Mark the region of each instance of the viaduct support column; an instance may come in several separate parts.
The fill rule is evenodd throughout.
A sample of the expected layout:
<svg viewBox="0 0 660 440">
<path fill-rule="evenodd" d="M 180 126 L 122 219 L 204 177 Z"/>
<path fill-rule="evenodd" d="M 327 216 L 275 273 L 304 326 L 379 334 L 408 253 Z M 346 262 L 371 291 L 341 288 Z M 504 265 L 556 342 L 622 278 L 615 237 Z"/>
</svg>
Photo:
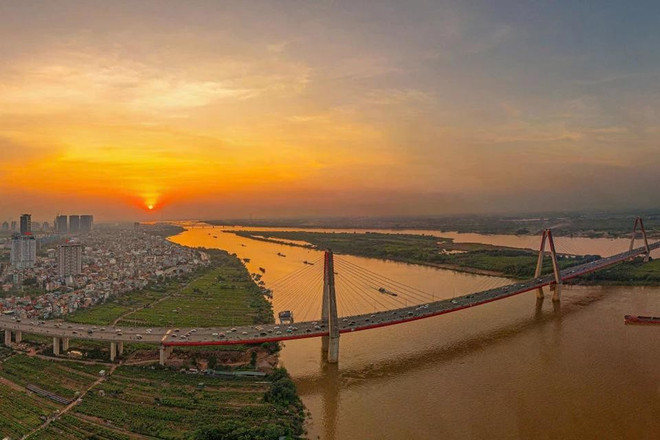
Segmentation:
<svg viewBox="0 0 660 440">
<path fill-rule="evenodd" d="M 327 363 L 337 363 L 339 358 L 339 333 L 335 287 L 333 254 L 331 250 L 327 250 L 325 254 L 324 275 L 324 283 L 322 313 L 322 322 L 327 325 L 328 331 L 328 335 L 322 337 L 322 348 L 323 352 L 327 352 Z"/>
<path fill-rule="evenodd" d="M 4 334 L 4 344 L 7 346 L 11 346 L 12 340 L 12 334 L 11 330 L 7 329 L 5 329 Z"/>
<path fill-rule="evenodd" d="M 118 355 L 121 356 L 123 355 L 124 345 L 123 341 L 119 341 L 118 343 L 117 341 L 117 347 Z"/>
<path fill-rule="evenodd" d="M 167 353 L 167 349 L 170 347 L 166 347 L 163 345 L 161 345 L 159 349 L 159 364 L 162 366 L 164 366 L 167 359 L 168 354 Z"/>
<path fill-rule="evenodd" d="M 53 353 L 55 356 L 59 356 L 61 352 L 60 351 L 61 339 L 58 337 L 53 337 Z"/>
<path fill-rule="evenodd" d="M 113 362 L 115 361 L 117 353 L 117 343 L 115 342 L 111 342 L 110 345 L 110 361 Z"/>
<path fill-rule="evenodd" d="M 66 338 L 62 338 L 62 351 L 64 351 L 65 352 L 69 350 L 70 346 L 70 338 L 64 337 Z"/>
<path fill-rule="evenodd" d="M 22 331 L 20 330 L 16 330 L 14 334 L 15 343 L 20 343 L 22 340 Z"/>
</svg>

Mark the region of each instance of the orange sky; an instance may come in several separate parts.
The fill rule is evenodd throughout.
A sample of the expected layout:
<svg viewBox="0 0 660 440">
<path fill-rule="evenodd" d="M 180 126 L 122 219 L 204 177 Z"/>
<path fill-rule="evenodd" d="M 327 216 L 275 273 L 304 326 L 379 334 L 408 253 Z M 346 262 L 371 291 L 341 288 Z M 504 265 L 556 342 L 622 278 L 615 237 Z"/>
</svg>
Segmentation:
<svg viewBox="0 0 660 440">
<path fill-rule="evenodd" d="M 0 33 L 0 221 L 26 211 L 49 221 L 56 213 L 92 212 L 102 219 L 325 215 L 446 214 L 473 212 L 629 207 L 658 203 L 658 196 L 639 190 L 658 182 L 657 103 L 637 89 L 654 83 L 653 68 L 622 71 L 623 60 L 612 59 L 608 65 L 589 60 L 610 57 L 607 47 L 564 47 L 546 41 L 543 27 L 534 26 L 517 16 L 519 7 L 506 14 L 486 8 L 476 9 L 457 3 L 365 6 L 343 6 L 332 3 L 259 2 L 252 4 L 205 2 L 187 6 L 184 2 L 103 3 L 102 12 L 91 3 L 56 1 L 38 5 L 3 3 L 0 10 L 6 24 Z"/>
</svg>

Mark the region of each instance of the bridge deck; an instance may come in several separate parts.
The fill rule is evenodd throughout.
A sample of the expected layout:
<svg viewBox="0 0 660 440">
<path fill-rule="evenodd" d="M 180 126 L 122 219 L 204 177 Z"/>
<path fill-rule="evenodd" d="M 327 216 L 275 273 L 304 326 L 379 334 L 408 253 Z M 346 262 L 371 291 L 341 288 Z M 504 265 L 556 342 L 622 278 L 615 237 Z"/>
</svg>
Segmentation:
<svg viewBox="0 0 660 440">
<path fill-rule="evenodd" d="M 153 328 L 149 333 L 146 328 L 128 327 L 97 326 L 47 321 L 25 320 L 21 322 L 3 315 L 0 319 L 0 328 L 21 331 L 28 333 L 64 338 L 117 342 L 142 342 L 172 346 L 191 346 L 253 344 L 291 340 L 324 336 L 328 334 L 327 328 L 320 322 L 313 321 L 282 325 L 270 324 L 266 325 L 213 328 Z M 554 283 L 554 274 L 497 288 L 425 304 L 392 310 L 339 318 L 339 333 L 348 333 L 399 324 L 449 313 L 503 299 L 549 285 Z M 560 274 L 562 281 L 593 272 L 645 253 L 645 248 L 641 247 L 633 250 L 563 270 Z M 648 246 L 652 250 L 660 248 L 660 241 Z"/>
</svg>

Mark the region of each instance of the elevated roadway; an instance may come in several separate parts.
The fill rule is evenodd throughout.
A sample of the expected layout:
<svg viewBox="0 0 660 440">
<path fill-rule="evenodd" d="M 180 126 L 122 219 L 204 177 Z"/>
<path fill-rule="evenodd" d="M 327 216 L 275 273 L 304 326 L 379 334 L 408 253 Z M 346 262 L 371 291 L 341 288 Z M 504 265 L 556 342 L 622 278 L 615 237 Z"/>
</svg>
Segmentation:
<svg viewBox="0 0 660 440">
<path fill-rule="evenodd" d="M 0 329 L 5 330 L 5 344 L 11 344 L 11 334 L 14 333 L 16 342 L 20 341 L 23 332 L 53 337 L 54 353 L 59 354 L 61 345 L 64 350 L 68 349 L 68 340 L 73 339 L 101 341 L 111 343 L 111 359 L 122 352 L 124 343 L 138 342 L 159 345 L 161 349 L 161 364 L 174 346 L 192 346 L 254 344 L 327 336 L 329 332 L 326 324 L 320 321 L 308 321 L 284 325 L 272 324 L 229 327 L 195 328 L 156 327 L 152 328 L 84 325 L 50 320 L 20 319 L 4 315 L 0 319 Z M 526 281 L 488 290 L 443 300 L 391 310 L 359 315 L 340 317 L 338 323 L 339 333 L 347 333 L 400 324 L 453 312 L 485 304 L 544 287 L 556 283 L 554 273 Z M 600 270 L 618 263 L 648 253 L 645 246 L 633 250 L 562 270 L 559 278 L 564 281 Z M 660 241 L 648 246 L 649 250 L 660 249 Z"/>
</svg>

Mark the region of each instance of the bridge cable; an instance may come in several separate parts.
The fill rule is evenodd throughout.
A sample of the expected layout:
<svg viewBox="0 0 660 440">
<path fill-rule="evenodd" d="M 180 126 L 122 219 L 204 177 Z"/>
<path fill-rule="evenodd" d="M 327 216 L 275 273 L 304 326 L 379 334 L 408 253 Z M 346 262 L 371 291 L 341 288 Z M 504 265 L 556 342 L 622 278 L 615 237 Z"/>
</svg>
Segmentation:
<svg viewBox="0 0 660 440">
<path fill-rule="evenodd" d="M 291 279 L 284 283 L 280 283 L 280 284 L 276 286 L 272 285 L 270 287 L 273 292 L 282 291 L 282 294 L 278 295 L 281 299 L 285 300 L 294 295 L 293 291 L 294 292 L 300 284 L 302 282 L 309 278 L 308 275 L 312 274 L 312 279 L 315 276 L 319 276 L 319 274 L 315 274 L 309 270 L 305 272 L 301 272 L 293 279 Z"/>
<path fill-rule="evenodd" d="M 282 285 L 285 285 L 303 276 L 307 273 L 315 270 L 315 264 L 311 265 L 307 265 L 304 267 L 288 274 L 268 284 L 271 289 L 274 289 Z"/>
<path fill-rule="evenodd" d="M 293 294 L 292 301 L 287 305 L 288 309 L 294 312 L 294 314 L 305 318 L 308 314 L 315 295 L 311 294 L 314 290 L 314 286 L 318 284 L 318 280 L 312 279 L 308 279 L 306 283 L 300 285 Z M 300 320 L 297 317 L 296 320 Z"/>
<path fill-rule="evenodd" d="M 390 287 L 394 285 L 394 290 L 397 290 L 399 292 L 404 292 L 409 295 L 417 297 L 418 299 L 427 300 L 430 295 L 432 298 L 432 295 L 425 293 L 422 295 L 412 290 L 406 286 L 396 282 L 394 283 L 386 281 L 367 271 L 361 270 L 359 266 L 354 266 L 352 267 L 347 265 L 345 266 L 340 262 L 340 266 L 346 270 L 351 272 L 354 276 L 362 277 L 380 285 L 380 286 L 387 285 Z"/>
<path fill-rule="evenodd" d="M 381 306 L 383 310 L 390 310 L 390 306 L 383 303 L 376 296 L 372 296 L 370 290 L 365 289 L 365 287 L 359 285 L 359 281 L 355 280 L 355 282 L 347 275 L 344 280 L 348 284 L 349 284 L 355 289 L 355 293 L 359 295 L 363 295 L 367 297 L 377 303 Z M 377 292 L 377 290 L 372 288 L 373 292 Z"/>
<path fill-rule="evenodd" d="M 304 277 L 297 280 L 286 287 L 286 295 L 277 295 L 278 302 L 280 302 L 284 305 L 286 305 L 291 309 L 295 307 L 298 307 L 304 296 L 300 295 L 308 290 L 310 285 L 315 279 L 320 277 Z"/>
<path fill-rule="evenodd" d="M 392 283 L 400 285 L 405 288 L 413 290 L 425 295 L 428 295 L 428 293 L 421 290 L 404 284 L 386 277 L 364 268 L 342 258 L 335 258 L 339 261 L 362 271 L 372 274 L 378 278 L 386 280 Z"/>
<path fill-rule="evenodd" d="M 312 284 L 309 290 L 308 289 L 306 295 L 306 300 L 301 304 L 300 309 L 304 320 L 313 320 L 309 318 L 317 319 L 320 315 L 320 311 L 319 307 L 320 303 L 319 299 L 323 300 L 322 299 L 322 289 L 323 281 L 317 278 Z"/>
<path fill-rule="evenodd" d="M 416 295 L 425 298 L 431 296 L 429 293 L 383 276 L 342 259 L 339 264 L 341 264 L 362 276 L 380 284 L 388 284 L 396 287 L 397 290 L 402 290 L 408 292 L 412 295 Z"/>
<path fill-rule="evenodd" d="M 378 285 L 374 286 L 368 285 L 365 281 L 356 281 L 358 285 L 362 285 L 361 291 L 364 292 L 368 295 L 375 295 L 377 298 L 384 294 L 378 292 L 378 288 L 383 286 L 383 283 L 379 283 Z M 346 267 L 345 271 L 350 275 L 356 277 L 357 280 L 363 279 L 367 281 L 374 281 L 367 277 L 366 277 L 350 268 Z M 383 296 L 388 300 L 393 302 L 397 305 L 405 306 L 406 305 L 404 301 L 398 297 L 394 297 L 390 295 Z M 400 292 L 400 289 L 395 289 Z M 386 286 L 389 283 L 385 283 Z"/>
</svg>

